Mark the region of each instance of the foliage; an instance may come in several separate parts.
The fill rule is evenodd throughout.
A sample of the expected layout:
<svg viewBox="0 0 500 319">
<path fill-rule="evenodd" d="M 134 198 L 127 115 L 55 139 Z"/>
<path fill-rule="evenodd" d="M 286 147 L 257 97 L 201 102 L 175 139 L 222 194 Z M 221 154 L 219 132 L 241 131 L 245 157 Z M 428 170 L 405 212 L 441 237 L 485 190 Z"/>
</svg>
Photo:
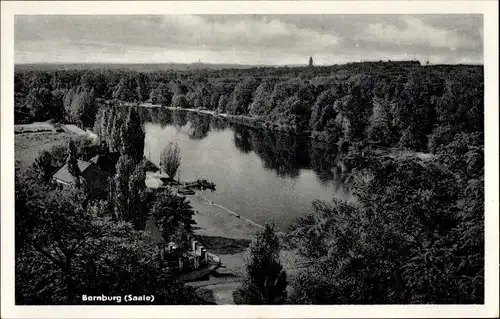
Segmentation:
<svg viewBox="0 0 500 319">
<path fill-rule="evenodd" d="M 150 95 L 150 99 L 153 104 L 158 104 L 168 106 L 171 104 L 173 95 L 174 95 L 170 88 L 167 84 L 162 82 L 156 87 L 152 89 Z"/>
<path fill-rule="evenodd" d="M 144 156 L 144 142 L 145 134 L 139 114 L 136 107 L 130 107 L 126 118 L 121 128 L 120 135 L 121 139 L 121 154 L 125 154 L 130 157 L 134 164 L 136 164 L 141 161 Z"/>
<path fill-rule="evenodd" d="M 138 163 L 129 178 L 128 193 L 128 199 L 129 203 L 128 208 L 128 215 L 126 220 L 129 221 L 139 229 L 142 229 L 148 215 L 146 201 L 146 187 L 145 183 L 146 175 L 146 164 L 145 160 Z"/>
<path fill-rule="evenodd" d="M 77 149 L 74 140 L 70 140 L 68 146 L 68 154 L 67 158 L 68 170 L 70 174 L 74 177 L 76 187 L 79 188 L 80 186 L 80 179 L 82 172 L 81 172 L 78 164 L 78 160 Z"/>
<path fill-rule="evenodd" d="M 354 205 L 335 200 L 331 204 L 320 202 L 314 203 L 314 213 L 300 220 L 293 226 L 290 236 L 302 255 L 311 261 L 311 272 L 300 276 L 294 284 L 293 302 L 302 303 L 374 304 L 387 303 L 395 304 L 416 303 L 479 303 L 483 301 L 483 256 L 484 250 L 482 238 L 483 212 L 480 190 L 475 187 L 480 181 L 471 184 L 467 192 L 474 192 L 479 200 L 474 200 L 471 206 L 462 205 L 462 201 L 467 198 L 458 186 L 456 176 L 447 169 L 431 162 L 421 163 L 413 159 L 397 160 L 386 158 L 379 160 L 371 160 L 366 171 L 360 172 L 355 188 L 358 204 Z M 470 228 L 473 219 L 476 227 Z"/>
<path fill-rule="evenodd" d="M 312 108 L 309 126 L 312 130 L 317 131 L 322 131 L 327 122 L 337 115 L 333 108 L 335 101 L 342 95 L 338 86 L 337 86 L 330 89 L 326 90 L 321 93 L 316 100 Z"/>
<path fill-rule="evenodd" d="M 327 122 L 327 123 L 325 127 L 325 131 L 327 135 L 327 141 L 331 143 L 335 143 L 339 141 L 342 136 L 343 131 L 341 125 L 334 120 L 332 119 Z"/>
<path fill-rule="evenodd" d="M 64 102 L 66 111 L 70 119 L 82 127 L 91 126 L 93 125 L 97 111 L 97 105 L 95 99 L 96 98 L 94 89 L 92 87 L 91 89 L 84 87 L 80 86 L 71 90 L 67 92 L 64 98 Z"/>
<path fill-rule="evenodd" d="M 129 207 L 129 177 L 134 169 L 132 160 L 128 155 L 124 154 L 125 155 L 121 155 L 116 165 L 116 173 L 114 177 L 113 186 L 114 186 L 113 191 L 114 211 L 114 215 L 117 220 L 123 220 L 127 221 L 130 212 Z"/>
<path fill-rule="evenodd" d="M 190 204 L 185 198 L 177 196 L 167 191 L 153 193 L 153 198 L 150 205 L 150 211 L 154 221 L 161 231 L 163 238 L 168 241 L 173 241 L 182 245 L 189 244 L 188 242 L 187 235 L 191 234 L 193 230 L 192 226 L 194 223 L 193 217 L 194 213 L 193 209 Z"/>
<path fill-rule="evenodd" d="M 173 107 L 184 108 L 188 108 L 189 106 L 189 105 L 187 101 L 186 96 L 181 94 L 182 95 L 180 95 L 177 94 L 173 96 L 172 101 L 172 105 Z"/>
<path fill-rule="evenodd" d="M 16 175 L 16 304 L 56 305 L 61 304 L 82 304 L 81 295 L 122 295 L 124 291 L 130 291 L 155 295 L 155 304 L 187 304 L 200 303 L 193 290 L 176 281 L 160 267 L 157 248 L 147 233 L 134 230 L 130 223 L 113 221 L 108 218 L 95 215 L 93 207 L 84 207 L 82 194 L 75 190 L 56 190 L 44 185 L 35 183 L 29 178 Z"/>
<path fill-rule="evenodd" d="M 227 113 L 234 114 L 248 114 L 248 108 L 252 101 L 253 93 L 257 87 L 258 83 L 256 79 L 252 77 L 244 79 L 236 85 L 234 90 L 233 99 L 230 111 Z"/>
<path fill-rule="evenodd" d="M 54 160 L 51 153 L 45 150 L 38 155 L 38 156 L 35 160 L 34 165 L 37 169 L 39 173 L 42 180 L 46 183 L 47 183 L 51 180 L 53 175 L 55 172 L 56 168 L 53 163 Z"/>
<path fill-rule="evenodd" d="M 50 89 L 46 87 L 33 87 L 27 96 L 25 102 L 26 108 L 28 108 L 30 116 L 37 119 L 46 120 L 50 118 L 51 110 L 53 99 Z"/>
<path fill-rule="evenodd" d="M 280 243 L 273 226 L 267 224 L 265 229 L 260 233 L 252 244 L 250 250 L 250 259 L 247 263 L 247 275 L 241 287 L 233 293 L 234 303 L 241 304 L 259 305 L 266 304 L 281 304 L 285 303 L 287 295 L 286 288 L 287 284 L 286 273 L 279 261 L 280 249 Z"/>
<path fill-rule="evenodd" d="M 429 138 L 428 145 L 428 149 L 431 153 L 435 153 L 439 151 L 442 147 L 447 145 L 452 142 L 457 130 L 449 126 L 439 126 L 434 129 L 432 134 Z"/>
<path fill-rule="evenodd" d="M 429 135 L 441 127 L 450 127 L 458 131 L 473 132 L 482 130 L 484 118 L 483 106 L 484 94 L 483 66 L 448 65 L 422 66 L 415 61 L 352 63 L 344 65 L 284 68 L 253 68 L 242 70 L 235 69 L 143 72 L 116 69 L 92 70 L 46 70 L 33 71 L 15 70 L 15 105 L 16 123 L 61 118 L 63 111 L 60 106 L 64 105 L 68 116 L 75 122 L 85 126 L 93 125 L 97 99 L 141 102 L 149 98 L 154 102 L 184 108 L 192 107 L 215 110 L 219 113 L 256 116 L 267 122 L 298 130 L 324 132 L 329 121 L 337 117 L 344 130 L 342 138 L 348 141 L 368 139 L 390 146 L 401 146 L 416 151 L 427 151 Z M 112 150 L 118 151 L 121 144 L 119 133 L 127 112 L 119 117 L 113 134 L 107 134 L 111 141 L 106 141 Z M 112 130 L 116 115 L 124 110 L 114 110 L 112 114 L 106 115 L 101 126 Z M 375 114 L 382 109 L 382 115 Z"/>
<path fill-rule="evenodd" d="M 179 147 L 177 143 L 169 142 L 169 143 L 162 152 L 160 159 L 160 166 L 163 172 L 167 173 L 171 179 L 175 179 L 175 176 L 181 164 L 181 160 L 180 151 Z"/>
</svg>

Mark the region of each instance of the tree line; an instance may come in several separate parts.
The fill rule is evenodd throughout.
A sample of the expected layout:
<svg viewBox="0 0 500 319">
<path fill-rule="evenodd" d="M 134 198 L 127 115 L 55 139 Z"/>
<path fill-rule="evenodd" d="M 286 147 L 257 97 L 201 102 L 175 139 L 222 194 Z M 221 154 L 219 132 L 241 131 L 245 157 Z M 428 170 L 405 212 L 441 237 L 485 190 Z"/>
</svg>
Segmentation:
<svg viewBox="0 0 500 319">
<path fill-rule="evenodd" d="M 302 68 L 262 68 L 240 69 L 142 72 L 121 70 L 79 70 L 15 71 L 15 109 L 17 122 L 53 119 L 58 120 L 65 119 L 84 126 L 91 126 L 101 100 L 118 100 L 132 102 L 150 101 L 157 104 L 185 108 L 200 108 L 228 114 L 258 117 L 260 121 L 286 127 L 295 132 L 311 131 L 331 142 L 369 141 L 389 146 L 399 146 L 413 150 L 434 152 L 436 148 L 450 142 L 455 133 L 481 131 L 484 116 L 482 103 L 484 91 L 482 66 L 449 65 L 422 66 L 417 62 L 368 62 L 326 67 Z"/>
</svg>

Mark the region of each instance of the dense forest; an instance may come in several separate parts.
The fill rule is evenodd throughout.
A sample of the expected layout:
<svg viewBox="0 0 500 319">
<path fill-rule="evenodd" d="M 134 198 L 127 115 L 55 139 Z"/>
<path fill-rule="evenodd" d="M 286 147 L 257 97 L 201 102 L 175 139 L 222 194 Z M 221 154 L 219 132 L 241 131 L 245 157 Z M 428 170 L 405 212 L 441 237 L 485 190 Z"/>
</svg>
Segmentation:
<svg viewBox="0 0 500 319">
<path fill-rule="evenodd" d="M 123 70 L 82 70 L 20 71 L 15 73 L 15 123 L 66 119 L 82 125 L 92 126 L 99 104 L 104 100 L 116 100 L 132 102 L 150 102 L 168 106 L 211 110 L 222 113 L 255 117 L 273 127 L 285 127 L 296 132 L 312 131 L 314 135 L 330 141 L 368 141 L 384 145 L 405 147 L 414 150 L 434 152 L 438 148 L 450 142 L 457 132 L 481 132 L 483 123 L 482 105 L 484 88 L 482 66 L 446 65 L 421 66 L 418 62 L 404 62 L 358 63 L 327 67 L 227 69 L 215 70 L 140 72 Z"/>
<path fill-rule="evenodd" d="M 482 66 L 456 65 L 422 65 L 413 61 L 400 62 L 370 62 L 331 66 L 140 72 L 114 69 L 64 70 L 18 70 L 15 74 L 15 124 L 39 121 L 69 122 L 91 128 L 100 136 L 99 144 L 90 146 L 83 142 L 40 155 L 32 168 L 16 175 L 16 250 L 17 254 L 16 295 L 20 303 L 78 303 L 76 297 L 85 287 L 108 292 L 147 287 L 159 290 L 164 298 L 158 303 L 200 303 L 193 291 L 159 271 L 152 248 L 141 240 L 144 235 L 141 226 L 148 215 L 155 218 L 164 234 L 180 240 L 191 233 L 193 211 L 189 204 L 170 194 L 157 194 L 144 188 L 144 132 L 140 124 L 145 120 L 186 122 L 185 115 L 162 119 L 162 113 L 148 112 L 121 102 L 149 102 L 166 106 L 206 110 L 249 118 L 266 129 L 236 135 L 235 142 L 241 151 L 253 151 L 265 158 L 264 163 L 284 174 L 297 174 L 305 161 L 321 174 L 332 174 L 331 165 L 340 157 L 343 170 L 347 168 L 357 203 L 315 201 L 309 215 L 296 221 L 284 238 L 277 238 L 268 227 L 252 247 L 253 258 L 248 266 L 249 278 L 235 296 L 235 301 L 243 303 L 361 304 L 450 303 L 484 303 L 484 87 Z M 81 190 L 63 191 L 51 186 L 49 175 L 61 164 L 102 152 L 121 153 L 107 196 L 99 201 L 87 201 Z M 286 277 L 278 260 L 280 247 L 298 249 L 300 255 L 310 262 L 310 269 L 289 282 L 292 294 L 285 294 Z M 433 154 L 431 159 L 400 158 L 376 152 L 376 148 L 397 148 Z M 203 138 L 209 128 L 227 125 L 208 118 L 199 122 L 192 138 Z M 277 164 L 279 157 L 295 156 L 287 167 Z M 310 138 L 315 141 L 307 150 L 301 146 Z M 116 263 L 130 265 L 116 271 Z M 273 130 L 285 130 L 288 134 L 276 134 Z M 268 138 L 269 143 L 251 142 Z M 42 274 L 33 282 L 33 273 Z"/>
</svg>

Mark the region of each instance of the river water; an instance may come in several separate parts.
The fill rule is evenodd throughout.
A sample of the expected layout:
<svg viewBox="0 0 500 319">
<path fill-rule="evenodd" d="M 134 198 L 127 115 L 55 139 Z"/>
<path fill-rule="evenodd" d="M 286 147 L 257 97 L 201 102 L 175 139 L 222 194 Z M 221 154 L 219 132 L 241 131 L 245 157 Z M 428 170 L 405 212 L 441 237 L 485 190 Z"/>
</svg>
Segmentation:
<svg viewBox="0 0 500 319">
<path fill-rule="evenodd" d="M 179 110 L 147 109 L 142 112 L 145 123 L 145 156 L 159 165 L 160 154 L 170 141 L 177 142 L 180 148 L 182 160 L 179 174 L 181 180 L 205 179 L 215 183 L 216 192 L 204 191 L 203 195 L 212 201 L 260 224 L 273 223 L 283 231 L 296 219 L 312 211 L 311 203 L 316 199 L 329 201 L 333 198 L 351 200 L 348 188 L 343 184 L 339 167 L 334 165 L 334 157 L 324 145 L 313 145 L 308 138 L 256 129 L 230 123 L 226 120 L 209 115 Z"/>
</svg>

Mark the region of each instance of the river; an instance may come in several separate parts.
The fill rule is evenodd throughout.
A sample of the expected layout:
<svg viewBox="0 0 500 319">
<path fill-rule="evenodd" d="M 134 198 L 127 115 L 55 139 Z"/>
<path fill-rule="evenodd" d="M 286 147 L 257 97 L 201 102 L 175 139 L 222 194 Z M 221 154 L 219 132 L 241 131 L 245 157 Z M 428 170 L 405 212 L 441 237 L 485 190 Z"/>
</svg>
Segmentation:
<svg viewBox="0 0 500 319">
<path fill-rule="evenodd" d="M 352 200 L 348 188 L 342 181 L 340 169 L 334 165 L 336 157 L 323 146 L 314 145 L 308 138 L 256 129 L 230 123 L 226 120 L 209 115 L 179 110 L 150 109 L 142 111 L 145 124 L 145 156 L 158 165 L 162 150 L 171 142 L 177 142 L 180 148 L 182 160 L 179 176 L 181 180 L 206 179 L 216 184 L 216 192 L 204 191 L 203 195 L 214 202 L 260 224 L 273 223 L 283 231 L 297 218 L 303 216 L 312 210 L 311 202 L 316 199 L 329 201 L 333 198 Z"/>
</svg>

